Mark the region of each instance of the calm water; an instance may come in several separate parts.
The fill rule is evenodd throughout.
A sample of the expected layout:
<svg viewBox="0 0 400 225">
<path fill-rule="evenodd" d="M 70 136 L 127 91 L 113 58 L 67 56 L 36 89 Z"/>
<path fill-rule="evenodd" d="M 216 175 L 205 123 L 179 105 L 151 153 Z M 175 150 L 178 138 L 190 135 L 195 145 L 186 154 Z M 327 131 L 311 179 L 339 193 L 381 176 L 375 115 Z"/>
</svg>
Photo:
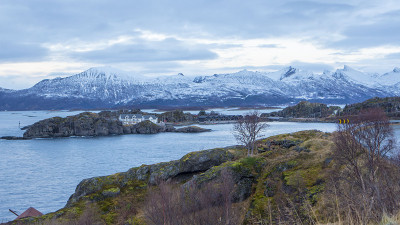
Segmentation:
<svg viewBox="0 0 400 225">
<path fill-rule="evenodd" d="M 212 132 L 193 134 L 163 133 L 151 135 L 127 135 L 91 138 L 84 138 L 80 137 L 74 138 L 40 139 L 17 141 L 0 140 L 0 222 L 14 219 L 16 217 L 8 211 L 9 208 L 21 213 L 29 207 L 34 207 L 44 213 L 52 212 L 64 206 L 77 185 L 82 179 L 96 176 L 107 175 L 127 170 L 131 167 L 178 159 L 188 152 L 218 147 L 222 147 L 236 144 L 232 132 L 232 124 L 223 124 L 221 125 L 205 125 L 201 127 L 212 128 Z M 32 111 L 30 112 L 0 112 L 0 136 L 11 135 L 20 136 L 24 133 L 17 128 L 19 120 L 22 126 L 28 125 L 42 119 L 54 116 L 63 116 L 72 115 L 79 112 L 45 111 Z M 311 123 L 272 122 L 269 129 L 265 132 L 266 136 L 309 129 L 317 129 L 327 132 L 335 131 L 335 124 Z"/>
</svg>

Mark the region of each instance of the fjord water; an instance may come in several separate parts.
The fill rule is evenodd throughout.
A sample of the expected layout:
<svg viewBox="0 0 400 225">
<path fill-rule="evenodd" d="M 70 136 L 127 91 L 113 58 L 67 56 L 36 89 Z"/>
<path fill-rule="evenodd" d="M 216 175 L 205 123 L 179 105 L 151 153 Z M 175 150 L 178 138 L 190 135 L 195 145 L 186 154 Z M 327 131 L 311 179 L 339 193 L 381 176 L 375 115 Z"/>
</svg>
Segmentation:
<svg viewBox="0 0 400 225">
<path fill-rule="evenodd" d="M 0 140 L 0 222 L 11 220 L 16 217 L 8 211 L 9 208 L 21 213 L 29 207 L 34 207 L 43 213 L 48 213 L 59 209 L 65 205 L 69 197 L 75 190 L 76 185 L 83 179 L 95 176 L 109 175 L 118 172 L 126 171 L 130 168 L 145 164 L 149 164 L 178 159 L 188 152 L 232 145 L 236 144 L 232 132 L 233 124 L 223 124 L 219 125 L 204 125 L 200 127 L 211 128 L 212 132 L 192 134 L 180 133 L 164 133 L 149 135 L 128 135 L 101 137 L 80 137 L 24 140 L 14 141 Z M 22 136 L 23 132 L 18 127 L 19 120 L 22 126 L 28 125 L 42 119 L 57 116 L 75 115 L 80 112 L 47 111 L 31 111 L 27 112 L 0 112 L 0 136 L 12 135 Z M 329 123 L 304 123 L 282 122 L 271 122 L 265 136 L 311 129 L 316 129 L 327 132 L 335 131 L 336 125 Z"/>
</svg>

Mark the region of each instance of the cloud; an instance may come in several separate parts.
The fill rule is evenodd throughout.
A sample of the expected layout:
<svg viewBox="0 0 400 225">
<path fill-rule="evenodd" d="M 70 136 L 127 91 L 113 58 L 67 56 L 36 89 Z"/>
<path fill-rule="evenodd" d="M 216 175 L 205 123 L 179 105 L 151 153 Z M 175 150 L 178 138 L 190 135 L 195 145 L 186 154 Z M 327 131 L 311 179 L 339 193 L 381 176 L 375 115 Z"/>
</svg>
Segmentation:
<svg viewBox="0 0 400 225">
<path fill-rule="evenodd" d="M 386 55 L 385 58 L 386 59 L 391 59 L 400 60 L 400 52 L 396 53 L 394 53 Z M 399 63 L 400 65 L 400 62 Z"/>
<path fill-rule="evenodd" d="M 17 62 L 36 61 L 40 61 L 45 59 L 49 54 L 49 53 L 48 49 L 36 44 L 15 43 L 11 42 L 0 41 L 0 62 L 4 63 L 5 62 Z"/>
<path fill-rule="evenodd" d="M 332 65 L 321 63 L 313 63 L 298 61 L 294 61 L 289 64 L 291 65 L 308 71 L 317 72 L 322 72 L 325 70 L 329 70 L 331 71 L 335 69 Z"/>
<path fill-rule="evenodd" d="M 160 41 L 147 41 L 142 39 L 133 43 L 121 43 L 115 44 L 103 49 L 81 52 L 73 52 L 72 57 L 79 60 L 90 61 L 98 63 L 132 62 L 155 61 L 179 61 L 213 59 L 217 57 L 217 54 L 207 49 L 205 45 L 195 45 L 182 42 L 172 38 L 170 38 Z"/>
<path fill-rule="evenodd" d="M 338 47 L 345 49 L 355 49 L 362 48 L 379 46 L 384 45 L 399 45 L 400 35 L 400 10 L 396 10 L 375 16 L 371 16 L 365 20 L 368 22 L 361 22 L 358 24 L 352 24 L 346 27 L 342 33 L 345 38 L 337 42 L 333 42 L 331 46 Z"/>
<path fill-rule="evenodd" d="M 275 44 L 262 44 L 257 46 L 260 48 L 279 48 L 279 45 Z"/>
</svg>

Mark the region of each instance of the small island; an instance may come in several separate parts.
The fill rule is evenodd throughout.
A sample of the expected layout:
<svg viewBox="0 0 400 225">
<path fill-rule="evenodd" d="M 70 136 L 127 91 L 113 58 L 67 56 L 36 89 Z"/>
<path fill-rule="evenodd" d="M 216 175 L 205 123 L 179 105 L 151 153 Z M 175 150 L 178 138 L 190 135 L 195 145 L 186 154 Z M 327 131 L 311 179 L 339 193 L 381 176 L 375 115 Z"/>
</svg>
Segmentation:
<svg viewBox="0 0 400 225">
<path fill-rule="evenodd" d="M 160 122 L 156 115 L 146 115 L 137 111 L 103 111 L 99 113 L 86 112 L 73 116 L 69 116 L 65 118 L 55 117 L 39 121 L 27 127 L 22 139 L 37 138 L 49 138 L 60 137 L 83 136 L 103 136 L 129 134 L 154 134 L 162 132 L 194 133 L 211 131 L 211 130 L 195 126 L 176 128 L 170 123 Z M 11 137 L 7 137 L 10 139 L 15 139 Z"/>
</svg>

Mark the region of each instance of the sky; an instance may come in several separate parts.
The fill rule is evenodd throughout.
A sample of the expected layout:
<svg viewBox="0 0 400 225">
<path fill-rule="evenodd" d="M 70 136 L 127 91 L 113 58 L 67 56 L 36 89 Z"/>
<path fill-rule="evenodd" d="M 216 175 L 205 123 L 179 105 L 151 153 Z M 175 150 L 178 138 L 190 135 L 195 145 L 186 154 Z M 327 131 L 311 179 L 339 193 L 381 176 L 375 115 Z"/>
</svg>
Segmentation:
<svg viewBox="0 0 400 225">
<path fill-rule="evenodd" d="M 400 66 L 400 5 L 397 0 L 325 0 L 305 1 L 277 0 L 133 0 L 0 0 L 0 87 L 15 89 L 29 88 L 40 80 L 67 76 L 81 72 L 92 67 L 110 66 L 144 76 L 151 76 L 182 73 L 188 75 L 211 75 L 217 73 L 235 72 L 243 69 L 263 71 L 273 71 L 289 65 L 316 72 L 335 69 L 348 65 L 360 71 L 384 73 Z"/>
</svg>

